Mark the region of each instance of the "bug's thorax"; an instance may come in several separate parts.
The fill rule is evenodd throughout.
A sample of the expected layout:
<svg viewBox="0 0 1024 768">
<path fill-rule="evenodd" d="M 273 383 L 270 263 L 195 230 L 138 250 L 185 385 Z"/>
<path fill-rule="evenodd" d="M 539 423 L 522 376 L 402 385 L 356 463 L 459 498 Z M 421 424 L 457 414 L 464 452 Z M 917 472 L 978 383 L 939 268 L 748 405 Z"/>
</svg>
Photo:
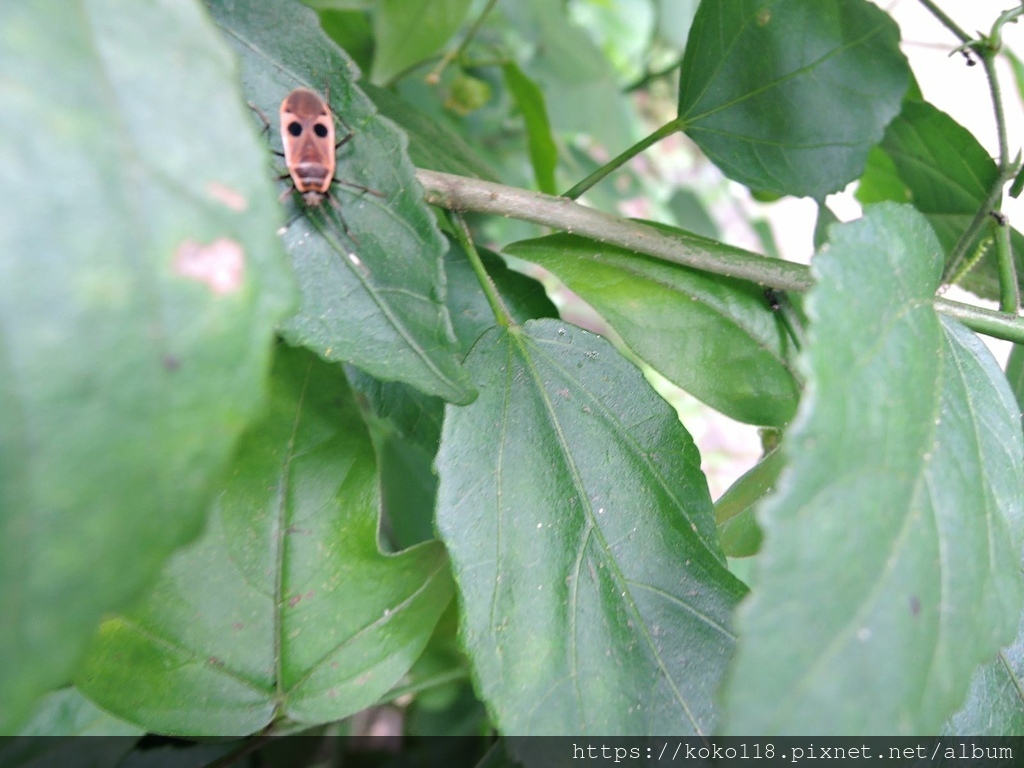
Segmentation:
<svg viewBox="0 0 1024 768">
<path fill-rule="evenodd" d="M 316 93 L 308 89 L 300 88 L 292 91 L 284 99 L 280 108 L 281 135 L 286 166 L 297 191 L 301 193 L 307 205 L 317 205 L 324 199 L 333 179 L 336 165 L 335 150 L 335 131 L 333 117 L 325 101 Z"/>
</svg>

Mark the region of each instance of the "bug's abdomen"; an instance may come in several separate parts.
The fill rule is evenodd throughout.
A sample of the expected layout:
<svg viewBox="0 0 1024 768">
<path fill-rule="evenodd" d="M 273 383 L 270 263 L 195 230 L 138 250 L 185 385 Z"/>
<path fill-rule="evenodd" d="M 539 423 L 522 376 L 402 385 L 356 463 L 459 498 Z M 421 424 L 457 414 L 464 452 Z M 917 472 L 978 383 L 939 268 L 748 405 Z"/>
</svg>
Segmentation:
<svg viewBox="0 0 1024 768">
<path fill-rule="evenodd" d="M 325 193 L 328 189 L 332 180 L 332 175 L 329 168 L 319 161 L 307 162 L 303 161 L 296 164 L 292 170 L 292 177 L 299 192 L 314 191 Z"/>
</svg>

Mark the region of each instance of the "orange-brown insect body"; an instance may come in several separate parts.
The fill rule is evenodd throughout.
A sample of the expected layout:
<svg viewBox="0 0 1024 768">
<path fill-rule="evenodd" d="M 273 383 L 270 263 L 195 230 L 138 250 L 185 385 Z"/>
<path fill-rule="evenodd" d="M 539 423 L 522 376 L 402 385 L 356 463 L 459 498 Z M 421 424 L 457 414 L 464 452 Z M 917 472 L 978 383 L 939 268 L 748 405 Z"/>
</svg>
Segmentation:
<svg viewBox="0 0 1024 768">
<path fill-rule="evenodd" d="M 335 127 L 333 117 L 327 104 L 319 95 L 309 89 L 299 88 L 289 93 L 282 102 L 280 109 L 280 124 L 285 163 L 295 187 L 307 205 L 316 206 L 323 201 L 334 178 L 336 163 Z"/>
</svg>

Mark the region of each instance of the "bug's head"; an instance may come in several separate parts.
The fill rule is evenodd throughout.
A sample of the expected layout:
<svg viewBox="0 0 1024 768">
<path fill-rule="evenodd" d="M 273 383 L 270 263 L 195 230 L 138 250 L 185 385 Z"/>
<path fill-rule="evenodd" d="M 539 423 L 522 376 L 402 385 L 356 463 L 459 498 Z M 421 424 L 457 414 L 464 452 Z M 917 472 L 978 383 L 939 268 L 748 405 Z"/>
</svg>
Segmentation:
<svg viewBox="0 0 1024 768">
<path fill-rule="evenodd" d="M 334 138 L 334 125 L 332 116 L 326 102 L 317 94 L 309 89 L 299 88 L 289 93 L 282 102 L 280 112 L 282 139 L 287 149 L 289 143 L 301 142 L 316 145 L 322 142 L 324 147 L 329 146 L 333 154 Z"/>
</svg>

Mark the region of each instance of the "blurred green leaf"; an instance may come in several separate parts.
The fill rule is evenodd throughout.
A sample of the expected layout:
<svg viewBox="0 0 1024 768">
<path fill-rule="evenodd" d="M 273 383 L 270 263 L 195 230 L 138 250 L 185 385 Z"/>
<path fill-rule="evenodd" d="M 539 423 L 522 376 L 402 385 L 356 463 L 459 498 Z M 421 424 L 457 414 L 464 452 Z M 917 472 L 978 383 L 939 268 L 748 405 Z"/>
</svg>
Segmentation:
<svg viewBox="0 0 1024 768">
<path fill-rule="evenodd" d="M 374 41 L 371 20 L 365 12 L 324 8 L 318 9 L 321 26 L 324 32 L 348 54 L 361 70 L 368 70 L 372 64 Z M 308 5 L 312 5 L 308 0 L 303 0 Z"/>
<path fill-rule="evenodd" d="M 656 32 L 659 37 L 680 51 L 685 49 L 690 29 L 699 4 L 699 0 L 656 0 Z"/>
<path fill-rule="evenodd" d="M 1010 64 L 1019 98 L 1024 101 L 1024 62 L 1011 50 L 1007 47 L 1003 47 L 1000 51 L 1005 57 Z"/>
<path fill-rule="evenodd" d="M 372 9 L 379 0 L 300 0 L 303 4 L 320 12 L 327 11 L 335 11 L 339 12 L 354 11 L 367 11 Z"/>
<path fill-rule="evenodd" d="M 463 645 L 473 663 L 478 689 L 505 734 L 629 733 L 710 733 L 714 718 L 714 693 L 731 650 L 730 614 L 744 587 L 727 572 L 715 531 L 710 500 L 695 446 L 674 412 L 647 384 L 639 371 L 599 337 L 550 319 L 506 329 L 493 329 L 477 342 L 467 360 L 482 394 L 471 407 L 448 407 L 437 464 L 440 477 L 437 524 L 451 556 L 461 596 Z"/>
<path fill-rule="evenodd" d="M 821 198 L 861 175 L 869 148 L 881 139 L 885 127 L 898 112 L 909 81 L 907 62 L 899 50 L 899 28 L 885 12 L 865 0 L 773 0 L 722 0 L 701 3 L 694 20 L 681 69 L 679 111 L 681 127 L 730 178 L 762 191 Z"/>
<path fill-rule="evenodd" d="M 38 695 L 66 681 L 102 614 L 121 607 L 151 581 L 166 556 L 198 533 L 217 478 L 237 438 L 263 397 L 273 332 L 294 299 L 294 286 L 274 231 L 280 219 L 250 116 L 237 94 L 232 58 L 195 2 L 125 8 L 107 3 L 71 4 L 50 2 L 0 4 L 0 94 L 7 105 L 0 119 L 0 378 L 0 617 L 0 734 L 14 729 Z"/>
<path fill-rule="evenodd" d="M 699 197 L 690 190 L 678 189 L 673 194 L 666 205 L 673 215 L 676 225 L 681 229 L 711 239 L 720 239 L 720 234 L 717 226 Z"/>
<path fill-rule="evenodd" d="M 283 97 L 297 85 L 330 90 L 331 107 L 356 131 L 353 139 L 340 149 L 336 178 L 372 189 L 382 197 L 336 183 L 331 189 L 342 211 L 325 204 L 311 209 L 289 194 L 288 225 L 282 237 L 299 281 L 302 297 L 299 312 L 287 321 L 282 332 L 291 341 L 311 348 L 327 359 L 352 363 L 384 380 L 402 380 L 428 393 L 461 403 L 474 397 L 456 356 L 455 340 L 444 304 L 443 242 L 405 153 L 406 140 L 393 124 L 378 115 L 372 102 L 353 85 L 358 73 L 348 58 L 320 29 L 315 13 L 284 0 L 208 0 L 211 11 L 242 60 L 244 89 L 249 100 L 265 114 L 276 114 Z M 272 148 L 281 146 L 276 134 L 269 140 Z"/>
<path fill-rule="evenodd" d="M 88 700 L 75 687 L 68 687 L 50 693 L 41 699 L 30 718 L 22 727 L 18 735 L 28 737 L 73 737 L 90 736 L 121 737 L 142 737 L 144 731 L 105 712 Z M 76 738 L 62 739 L 35 739 L 49 742 L 41 753 L 47 753 L 57 749 L 65 750 L 72 755 L 82 747 L 81 740 Z M 127 751 L 135 743 L 133 739 L 123 738 L 118 748 L 103 750 L 97 754 L 109 760 Z M 11 766 L 10 756 L 0 747 L 0 765 Z M 97 760 L 97 765 L 107 765 L 113 763 L 104 763 Z M 50 754 L 49 759 L 54 761 L 54 756 Z"/>
<path fill-rule="evenodd" d="M 509 62 L 502 66 L 506 86 L 524 118 L 528 139 L 529 153 L 538 188 L 542 192 L 553 195 L 557 194 L 555 175 L 558 153 L 551 131 L 543 92 L 515 63 Z"/>
<path fill-rule="evenodd" d="M 378 494 L 373 451 L 341 370 L 303 351 L 280 346 L 272 378 L 273 398 L 268 415 L 245 434 L 204 537 L 171 560 L 155 588 L 134 610 L 105 621 L 76 682 L 86 695 L 110 712 L 157 733 L 199 735 L 242 735 L 256 732 L 278 718 L 311 725 L 338 720 L 372 704 L 402 677 L 423 649 L 452 592 L 445 550 L 435 541 L 395 555 L 382 555 L 377 546 Z"/>
<path fill-rule="evenodd" d="M 380 0 L 374 12 L 374 32 L 377 45 L 370 79 L 376 84 L 386 84 L 403 72 L 437 53 L 461 26 L 471 5 L 471 0 Z"/>
<path fill-rule="evenodd" d="M 361 86 L 383 115 L 397 123 L 408 135 L 410 160 L 418 167 L 466 176 L 472 176 L 497 182 L 496 174 L 459 133 L 385 89 L 362 81 Z"/>
<path fill-rule="evenodd" d="M 925 218 L 909 207 L 885 203 L 869 209 L 862 220 L 832 228 L 832 243 L 813 262 L 817 280 L 805 306 L 812 321 L 806 356 L 808 387 L 800 411 L 783 444 L 787 464 L 774 495 L 762 504 L 758 517 L 765 537 L 752 579 L 759 588 L 739 612 L 740 644 L 726 689 L 725 732 L 749 734 L 915 734 L 935 732 L 962 703 L 974 670 L 1014 637 L 1024 595 L 1019 569 L 1024 497 L 1024 444 L 1017 405 L 991 355 L 973 334 L 935 314 L 931 301 L 943 268 L 940 247 Z"/>
<path fill-rule="evenodd" d="M 632 120 L 635 110 L 624 94 L 608 60 L 583 29 L 568 19 L 562 5 L 548 0 L 520 0 L 501 4 L 510 47 L 524 49 L 531 54 L 518 61 L 524 72 L 543 90 L 552 130 L 559 134 L 584 133 L 606 147 L 623 148 L 633 140 Z"/>
<path fill-rule="evenodd" d="M 509 254 L 544 267 L 595 309 L 610 325 L 634 354 L 678 386 L 734 419 L 754 424 L 783 425 L 795 414 L 800 388 L 788 359 L 788 338 L 766 301 L 760 288 L 752 284 L 681 267 L 573 235 L 560 234 L 512 244 L 505 249 Z M 708 242 L 712 250 L 719 244 Z"/>
</svg>

